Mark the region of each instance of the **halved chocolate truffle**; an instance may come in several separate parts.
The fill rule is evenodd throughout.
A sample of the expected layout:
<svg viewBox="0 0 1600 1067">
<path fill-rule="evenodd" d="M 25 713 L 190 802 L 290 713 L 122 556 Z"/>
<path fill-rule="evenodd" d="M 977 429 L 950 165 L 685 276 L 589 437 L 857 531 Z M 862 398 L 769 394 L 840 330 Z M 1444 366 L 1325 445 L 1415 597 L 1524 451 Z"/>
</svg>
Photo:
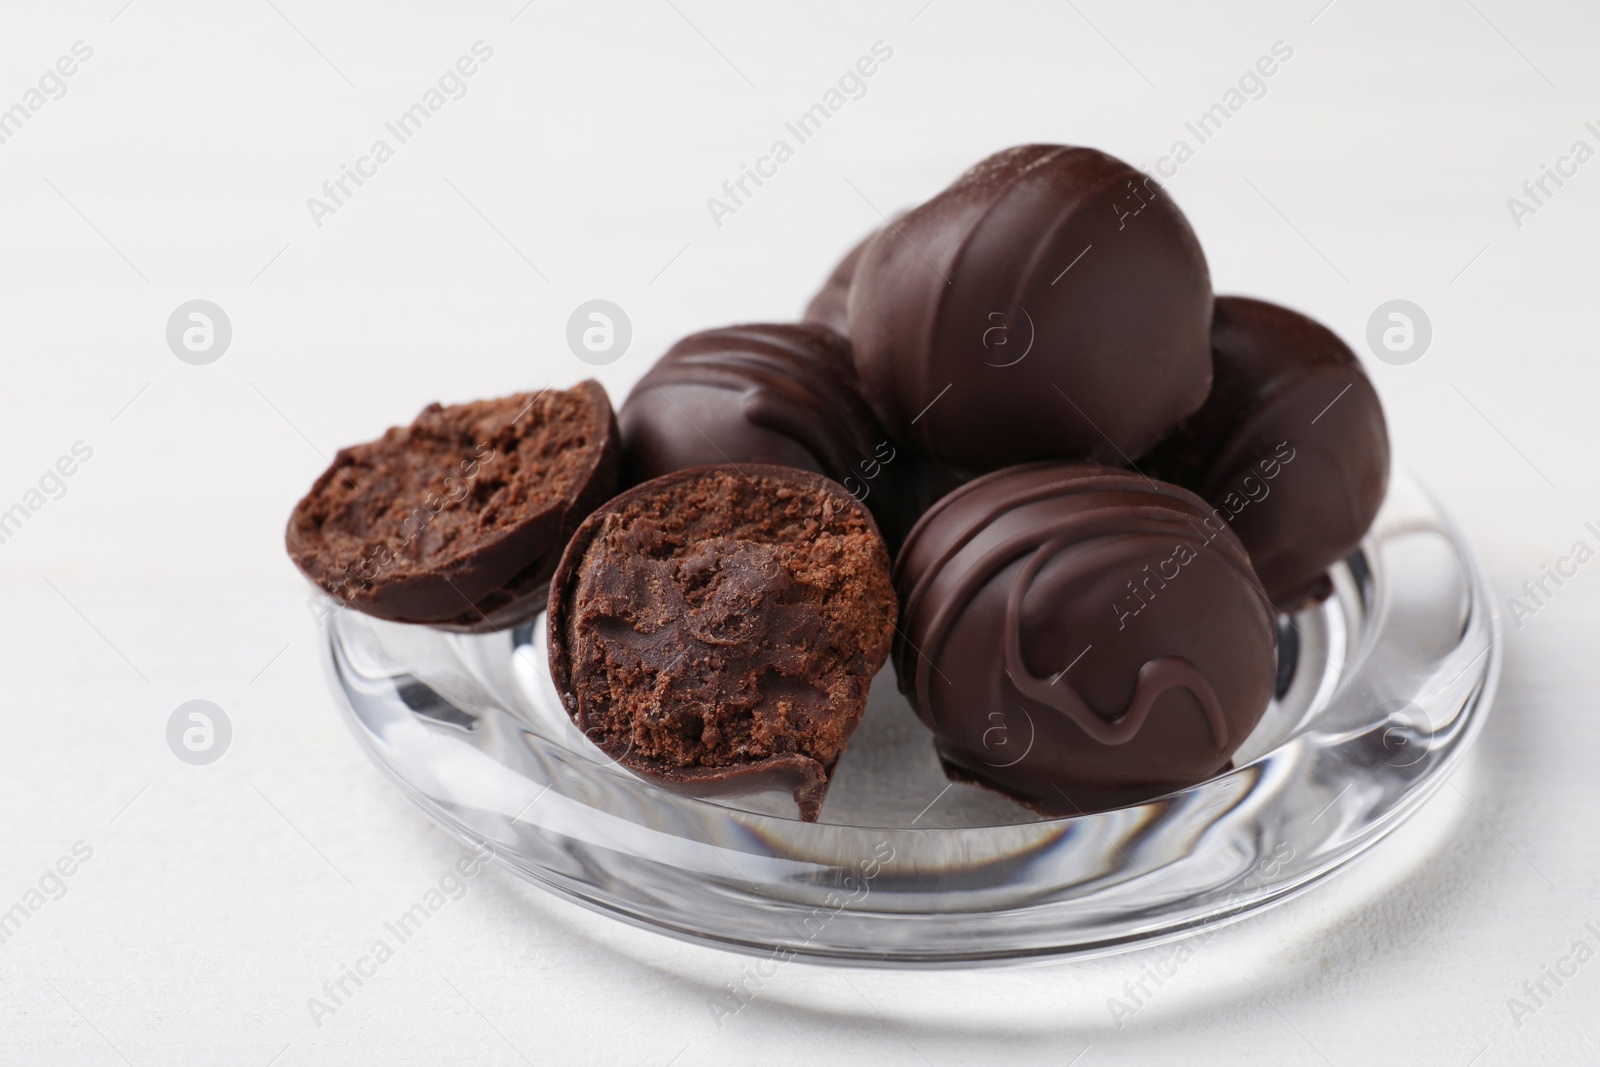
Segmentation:
<svg viewBox="0 0 1600 1067">
<path fill-rule="evenodd" d="M 286 533 L 287 553 L 308 579 L 347 606 L 381 618 L 477 632 L 511 626 L 531 618 L 544 608 L 549 579 L 571 532 L 593 508 L 615 493 L 620 471 L 620 439 L 609 400 L 598 382 L 586 381 L 566 391 L 549 390 L 451 406 L 430 403 L 410 426 L 390 428 L 379 440 L 342 449 L 291 514 Z"/>
<path fill-rule="evenodd" d="M 680 340 L 640 379 L 619 411 L 626 481 L 636 484 L 673 471 L 706 465 L 773 464 L 814 471 L 838 482 L 871 509 L 893 549 L 915 520 L 914 495 L 919 485 L 916 457 L 893 441 L 859 393 L 848 342 L 828 328 L 809 324 L 753 324 L 702 331 Z"/>
<path fill-rule="evenodd" d="M 952 778 L 981 782 L 1047 815 L 1065 815 L 1142 800 L 1198 782 L 1220 771 L 1257 723 L 1274 694 L 1276 622 L 1236 535 L 1193 493 L 1124 470 L 1045 462 L 1004 469 L 969 482 L 937 502 L 909 535 L 894 574 L 904 608 L 894 656 L 900 687 L 934 735 L 938 753 Z"/>
<path fill-rule="evenodd" d="M 1370 526 L 1385 496 L 1390 466 L 1389 444 L 1380 399 L 1353 352 L 1326 327 L 1288 308 L 1244 297 L 1217 297 L 1212 332 L 1214 383 L 1208 402 L 1139 465 L 1142 469 L 1193 489 L 1237 532 L 1270 599 L 1286 613 L 1329 594 L 1328 567 L 1353 551 Z"/>
<path fill-rule="evenodd" d="M 885 546 L 868 512 L 839 485 L 815 473 L 768 465 L 706 467 L 672 473 L 626 491 L 592 514 L 570 541 L 551 587 L 548 628 L 552 680 L 574 722 L 599 748 L 630 770 L 693 795 L 719 795 L 779 788 L 793 793 L 803 819 L 816 819 L 836 760 L 860 720 L 872 678 L 888 656 L 896 609 Z"/>
<path fill-rule="evenodd" d="M 1122 464 L 1150 448 L 1204 402 L 1210 383 L 1211 283 L 1201 246 L 1171 196 L 1149 177 L 1109 155 L 1087 148 L 1027 144 L 992 156 L 871 240 L 857 265 L 849 298 L 850 336 L 865 395 L 894 437 L 953 467 L 981 471 L 1031 459 L 1086 459 Z"/>
</svg>

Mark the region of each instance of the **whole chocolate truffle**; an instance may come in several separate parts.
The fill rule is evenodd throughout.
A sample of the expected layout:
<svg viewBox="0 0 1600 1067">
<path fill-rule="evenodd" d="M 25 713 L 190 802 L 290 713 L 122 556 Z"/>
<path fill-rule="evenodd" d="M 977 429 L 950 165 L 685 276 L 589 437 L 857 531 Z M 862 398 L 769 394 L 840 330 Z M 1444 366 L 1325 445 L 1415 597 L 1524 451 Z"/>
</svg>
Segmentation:
<svg viewBox="0 0 1600 1067">
<path fill-rule="evenodd" d="M 849 335 L 848 308 L 848 297 L 858 263 L 876 231 L 857 243 L 836 266 L 824 283 L 808 304 L 802 317 L 805 322 L 824 326 L 843 336 Z"/>
<path fill-rule="evenodd" d="M 1390 464 L 1389 444 L 1380 400 L 1355 355 L 1334 333 L 1306 316 L 1274 304 L 1242 297 L 1217 297 L 1212 332 L 1215 383 L 1207 402 L 1139 466 L 1190 488 L 1212 504 L 1240 537 L 1269 597 L 1282 611 L 1291 611 L 1330 592 L 1327 568 L 1353 551 L 1370 526 L 1385 496 Z"/>
<path fill-rule="evenodd" d="M 1276 617 L 1258 589 L 1243 547 L 1202 501 L 1184 489 L 1111 468 L 1044 462 L 1002 469 L 968 483 L 936 503 L 911 533 L 895 567 L 903 618 L 894 656 L 900 686 L 932 733 L 948 774 L 990 786 L 1045 814 L 1064 815 L 1141 800 L 1196 783 L 1220 771 L 1257 723 L 1275 692 Z"/>
<path fill-rule="evenodd" d="M 1211 284 L 1202 248 L 1172 198 L 1155 181 L 1109 155 L 1087 148 L 1029 144 L 994 155 L 872 239 L 857 265 L 849 299 L 850 336 L 865 395 L 894 437 L 953 467 L 980 470 L 1036 459 L 1082 459 L 1123 464 L 1150 448 L 1204 402 L 1210 383 Z"/>
<path fill-rule="evenodd" d="M 793 792 L 802 818 L 815 820 L 836 760 L 860 720 L 873 676 L 887 659 L 896 610 L 885 546 L 868 512 L 839 485 L 813 472 L 763 465 L 702 468 L 670 474 L 626 491 L 599 509 L 580 527 L 567 548 L 551 588 L 548 628 L 552 680 L 574 722 L 598 747 L 627 768 L 682 791 L 708 796 L 780 788 Z"/>
<path fill-rule="evenodd" d="M 572 530 L 617 488 L 622 456 L 616 421 L 604 388 L 591 379 L 565 391 L 550 390 L 450 406 L 428 405 L 410 426 L 391 428 L 378 440 L 342 449 L 290 515 L 285 542 L 291 559 L 308 579 L 345 605 L 380 618 L 475 632 L 515 626 L 543 611 L 549 581 Z"/>
<path fill-rule="evenodd" d="M 915 520 L 916 458 L 893 441 L 859 393 L 848 342 L 828 328 L 808 324 L 758 324 L 720 328 L 693 334 L 674 345 L 638 382 L 619 411 L 626 481 L 639 483 L 673 471 L 706 465 L 774 464 L 813 471 L 837 481 L 872 510 L 891 545 L 895 547 Z"/>
</svg>

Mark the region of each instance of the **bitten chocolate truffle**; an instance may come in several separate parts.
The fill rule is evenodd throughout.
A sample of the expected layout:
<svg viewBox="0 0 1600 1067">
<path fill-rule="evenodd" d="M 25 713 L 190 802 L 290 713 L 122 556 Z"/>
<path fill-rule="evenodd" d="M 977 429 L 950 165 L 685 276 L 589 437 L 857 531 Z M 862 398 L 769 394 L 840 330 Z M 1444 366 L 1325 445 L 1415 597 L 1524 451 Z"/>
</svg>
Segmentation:
<svg viewBox="0 0 1600 1067">
<path fill-rule="evenodd" d="M 1088 459 L 1120 465 L 1148 450 L 1204 402 L 1210 383 L 1211 283 L 1201 247 L 1172 197 L 1152 179 L 1107 154 L 1086 148 L 1028 144 L 993 155 L 870 241 L 857 266 L 849 298 L 849 331 L 864 393 L 892 435 L 948 466 L 976 471 L 1037 459 Z"/>
<path fill-rule="evenodd" d="M 812 472 L 767 465 L 701 468 L 669 474 L 626 491 L 598 510 L 580 527 L 567 548 L 551 588 L 548 635 L 552 679 L 573 721 L 598 747 L 628 769 L 686 793 L 712 795 L 780 788 L 793 793 L 803 819 L 816 820 L 835 763 L 861 718 L 872 678 L 888 657 L 896 610 L 886 548 L 867 510 L 837 484 Z"/>
<path fill-rule="evenodd" d="M 893 549 L 916 519 L 916 494 L 920 486 L 916 457 L 893 441 L 859 393 L 848 342 L 825 327 L 806 324 L 756 324 L 707 330 L 682 339 L 657 361 L 632 390 L 618 414 L 624 446 L 624 478 L 632 485 L 674 471 L 705 465 L 775 464 L 813 471 L 837 481 L 871 509 Z"/>
<path fill-rule="evenodd" d="M 805 322 L 824 326 L 843 336 L 849 336 L 848 297 L 858 263 L 875 232 L 856 244 L 837 265 L 808 304 L 802 317 Z"/>
<path fill-rule="evenodd" d="M 900 687 L 930 729 L 948 775 L 993 787 L 1044 814 L 1065 815 L 1142 800 L 1198 782 L 1222 770 L 1259 720 L 1274 693 L 1276 623 L 1237 537 L 1198 497 L 1178 487 L 1106 467 L 1045 462 L 1004 469 L 976 479 L 942 498 L 913 530 L 895 566 L 903 616 L 894 658 Z"/>
<path fill-rule="evenodd" d="M 1240 297 L 1218 297 L 1213 325 L 1214 385 L 1208 401 L 1140 465 L 1142 469 L 1191 488 L 1214 506 L 1214 514 L 1226 520 L 1242 541 L 1270 599 L 1288 613 L 1329 594 L 1328 567 L 1348 555 L 1365 535 L 1385 496 L 1390 466 L 1389 444 L 1380 399 L 1353 352 L 1327 328 L 1300 313 L 1267 302 Z"/>
<path fill-rule="evenodd" d="M 508 627 L 530 619 L 544 608 L 549 580 L 569 535 L 589 512 L 617 490 L 621 461 L 620 438 L 609 400 L 598 382 L 586 381 L 574 387 L 451 406 L 430 403 L 410 426 L 391 428 L 378 440 L 342 449 L 291 514 L 286 534 L 288 554 L 305 576 L 343 604 L 381 618 L 476 632 Z"/>
</svg>

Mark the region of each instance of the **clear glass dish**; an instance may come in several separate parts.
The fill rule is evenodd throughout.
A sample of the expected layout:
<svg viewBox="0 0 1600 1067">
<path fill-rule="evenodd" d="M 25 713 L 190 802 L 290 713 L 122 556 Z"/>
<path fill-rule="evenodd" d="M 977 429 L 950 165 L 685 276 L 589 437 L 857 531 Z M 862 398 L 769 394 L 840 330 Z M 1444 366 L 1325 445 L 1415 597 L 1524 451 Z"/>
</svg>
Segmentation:
<svg viewBox="0 0 1600 1067">
<path fill-rule="evenodd" d="M 462 635 L 339 612 L 328 621 L 325 664 L 348 723 L 363 747 L 431 818 L 527 879 L 591 908 L 669 935 L 752 954 L 871 966 L 969 966 L 1046 957 L 1102 954 L 1188 935 L 1280 902 L 1347 864 L 1409 816 L 1442 784 L 1483 725 L 1498 676 L 1500 645 L 1492 599 L 1468 545 L 1417 483 L 1397 469 L 1384 508 L 1360 549 L 1334 571 L 1334 597 L 1283 623 L 1279 696 L 1235 759 L 1235 769 L 1155 801 L 1075 818 L 1042 819 L 988 791 L 945 780 L 926 731 L 900 696 L 889 668 L 877 679 L 863 724 L 840 762 L 819 823 L 800 822 L 782 796 L 702 801 L 668 792 L 621 769 L 590 744 L 563 713 L 547 677 L 542 616 L 533 624 L 489 635 Z"/>
</svg>

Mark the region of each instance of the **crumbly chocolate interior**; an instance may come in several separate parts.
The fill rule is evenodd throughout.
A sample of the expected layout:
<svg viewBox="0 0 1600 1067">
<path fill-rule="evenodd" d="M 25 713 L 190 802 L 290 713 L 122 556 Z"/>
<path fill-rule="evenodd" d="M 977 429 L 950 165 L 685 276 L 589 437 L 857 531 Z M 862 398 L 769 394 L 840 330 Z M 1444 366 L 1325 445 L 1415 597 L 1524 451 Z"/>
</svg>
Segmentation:
<svg viewBox="0 0 1600 1067">
<path fill-rule="evenodd" d="M 462 558 L 536 516 L 573 499 L 594 462 L 596 427 L 605 425 L 594 413 L 592 399 L 580 389 L 529 393 L 447 407 L 430 403 L 410 426 L 390 428 L 379 440 L 344 449 L 297 510 L 290 534 L 302 542 L 295 562 L 326 587 L 350 582 L 349 565 L 376 558 L 390 559 L 385 578 L 396 581 Z"/>
<path fill-rule="evenodd" d="M 603 750 L 674 767 L 726 767 L 796 752 L 830 767 L 859 721 L 871 677 L 887 656 L 896 609 L 883 540 L 853 500 L 823 487 L 718 469 L 630 501 L 606 517 L 582 559 L 570 619 L 574 657 L 572 681 L 584 730 Z"/>
</svg>

